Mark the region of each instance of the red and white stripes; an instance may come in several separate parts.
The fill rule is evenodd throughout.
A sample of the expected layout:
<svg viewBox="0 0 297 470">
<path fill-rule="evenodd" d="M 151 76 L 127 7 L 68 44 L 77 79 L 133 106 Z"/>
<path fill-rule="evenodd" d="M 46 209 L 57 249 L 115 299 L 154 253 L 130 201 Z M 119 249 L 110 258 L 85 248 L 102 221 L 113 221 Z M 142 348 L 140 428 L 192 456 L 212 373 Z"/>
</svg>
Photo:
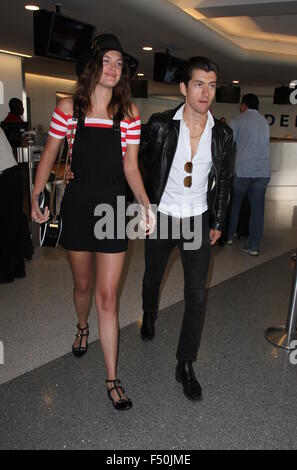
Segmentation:
<svg viewBox="0 0 297 470">
<path fill-rule="evenodd" d="M 72 116 L 64 113 L 57 107 L 56 107 L 52 116 L 50 126 L 49 135 L 58 139 L 62 139 L 66 136 L 71 149 L 77 125 L 76 121 L 72 119 Z M 128 145 L 135 145 L 140 143 L 141 127 L 141 120 L 139 116 L 134 119 L 126 119 L 120 122 L 122 153 L 124 157 Z M 113 124 L 112 120 L 107 120 L 87 117 L 85 120 L 85 127 L 92 127 L 111 128 Z M 69 143 L 72 127 L 74 127 L 72 142 Z"/>
</svg>

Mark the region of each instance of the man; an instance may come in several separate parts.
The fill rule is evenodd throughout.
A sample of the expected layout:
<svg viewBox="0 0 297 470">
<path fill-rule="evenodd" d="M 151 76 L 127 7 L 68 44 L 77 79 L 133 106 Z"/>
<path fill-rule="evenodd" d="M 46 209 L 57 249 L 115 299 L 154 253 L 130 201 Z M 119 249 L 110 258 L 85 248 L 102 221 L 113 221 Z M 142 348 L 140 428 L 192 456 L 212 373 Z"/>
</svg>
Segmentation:
<svg viewBox="0 0 297 470">
<path fill-rule="evenodd" d="M 185 283 L 184 290 L 185 310 L 177 352 L 176 379 L 183 384 L 184 393 L 190 400 L 200 400 L 202 396 L 201 388 L 193 369 L 193 363 L 196 359 L 200 341 L 204 312 L 205 285 L 210 259 L 210 245 L 214 245 L 220 237 L 224 224 L 229 192 L 231 155 L 233 142 L 231 129 L 221 122 L 213 118 L 209 110 L 215 96 L 218 73 L 217 65 L 211 60 L 203 57 L 193 57 L 186 62 L 180 74 L 180 90 L 185 98 L 185 104 L 175 109 L 156 114 L 151 117 L 142 136 L 140 152 L 146 167 L 146 188 L 151 204 L 158 205 L 157 237 L 145 239 L 145 270 L 143 282 L 143 322 L 140 334 L 144 340 L 153 339 L 155 332 L 154 325 L 158 309 L 159 289 L 168 259 L 174 247 L 178 246 L 183 264 Z M 202 242 L 200 248 L 186 249 L 185 237 L 181 235 L 177 240 L 173 235 L 174 230 L 188 220 L 192 229 L 199 230 L 196 225 L 197 217 L 202 223 Z M 168 219 L 169 234 L 165 239 L 160 236 L 160 225 L 164 217 Z"/>
<path fill-rule="evenodd" d="M 22 213 L 23 207 L 23 192 L 22 177 L 11 148 L 3 130 L 0 127 L 0 228 L 0 284 L 13 282 L 15 278 L 21 278 L 25 276 L 25 270 L 23 250 L 24 249 L 23 224 L 23 217 Z"/>
<path fill-rule="evenodd" d="M 1 127 L 2 127 L 9 142 L 13 150 L 15 158 L 17 154 L 16 148 L 21 145 L 21 133 L 27 129 L 27 123 L 24 123 L 22 117 L 24 110 L 23 104 L 21 100 L 17 98 L 10 98 L 9 105 L 10 111 L 6 117 L 1 123 Z"/>
<path fill-rule="evenodd" d="M 23 104 L 21 100 L 17 98 L 11 98 L 9 102 L 9 105 L 10 111 L 4 120 L 4 122 L 11 122 L 22 123 L 23 121 L 21 117 L 24 113 L 24 109 Z"/>
<path fill-rule="evenodd" d="M 233 244 L 233 236 L 236 230 L 240 208 L 244 195 L 248 194 L 251 210 L 251 215 L 249 225 L 249 236 L 243 251 L 253 256 L 257 256 L 259 253 L 261 240 L 263 232 L 264 220 L 265 198 L 266 189 L 270 179 L 270 161 L 269 144 L 270 134 L 268 121 L 258 113 L 259 105 L 259 100 L 257 96 L 253 94 L 248 94 L 243 96 L 240 108 L 240 114 L 231 121 L 230 126 L 233 130 L 234 138 L 236 145 L 235 174 L 233 180 L 233 194 L 231 208 L 230 219 L 227 236 L 227 244 Z"/>
</svg>

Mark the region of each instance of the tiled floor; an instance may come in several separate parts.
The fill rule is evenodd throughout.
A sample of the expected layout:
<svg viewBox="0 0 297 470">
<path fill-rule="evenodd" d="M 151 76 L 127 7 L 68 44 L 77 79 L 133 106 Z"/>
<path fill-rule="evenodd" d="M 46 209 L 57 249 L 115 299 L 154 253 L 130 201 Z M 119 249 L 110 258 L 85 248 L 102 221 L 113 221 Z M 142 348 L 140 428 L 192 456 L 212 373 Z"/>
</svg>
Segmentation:
<svg viewBox="0 0 297 470">
<path fill-rule="evenodd" d="M 0 286 L 0 340 L 4 344 L 5 364 L 0 365 L 0 378 L 1 428 L 8 432 L 0 437 L 0 447 L 7 448 L 145 448 L 291 448 L 295 446 L 296 411 L 295 398 L 297 368 L 288 363 L 288 353 L 274 348 L 264 340 L 265 328 L 286 319 L 291 277 L 290 251 L 295 249 L 297 244 L 297 221 L 296 202 L 279 202 L 267 201 L 265 231 L 261 255 L 254 258 L 242 252 L 244 239 L 231 246 L 214 248 L 209 280 L 208 310 L 198 368 L 205 391 L 201 405 L 188 403 L 173 377 L 175 349 L 182 307 L 183 278 L 180 261 L 176 252 L 172 255 L 164 281 L 160 308 L 164 309 L 158 321 L 158 334 L 152 344 L 143 344 L 139 338 L 141 311 L 141 284 L 143 269 L 143 241 L 131 242 L 122 281 L 120 300 L 121 347 L 119 368 L 135 407 L 124 416 L 118 416 L 105 396 L 103 359 L 97 340 L 97 322 L 94 306 L 90 320 L 92 345 L 86 357 L 77 362 L 69 353 L 75 332 L 76 321 L 72 304 L 72 280 L 64 253 L 60 250 L 37 249 L 32 261 L 27 264 L 27 277 L 12 284 Z M 110 426 L 101 427 L 102 417 Z M 117 431 L 112 433 L 113 423 L 118 423 Z"/>
</svg>

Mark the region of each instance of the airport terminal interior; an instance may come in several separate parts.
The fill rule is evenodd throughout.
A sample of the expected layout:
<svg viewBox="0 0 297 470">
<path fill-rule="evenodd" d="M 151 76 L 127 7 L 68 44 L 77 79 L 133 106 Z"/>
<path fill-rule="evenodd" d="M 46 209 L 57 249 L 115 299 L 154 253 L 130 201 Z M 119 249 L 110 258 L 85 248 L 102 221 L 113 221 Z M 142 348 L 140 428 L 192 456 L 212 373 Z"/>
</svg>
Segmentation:
<svg viewBox="0 0 297 470">
<path fill-rule="evenodd" d="M 147 96 L 134 94 L 144 124 L 153 112 L 176 107 L 181 100 L 177 84 L 153 81 L 153 54 L 169 49 L 174 57 L 184 59 L 194 55 L 210 56 L 220 64 L 220 84 L 240 87 L 239 96 L 252 91 L 259 96 L 261 114 L 265 115 L 270 124 L 271 179 L 266 193 L 264 231 L 259 256 L 252 256 L 244 251 L 247 235 L 236 236 L 232 245 L 217 243 L 211 250 L 211 262 L 207 280 L 206 313 L 201 344 L 194 368 L 203 390 L 203 401 L 190 401 L 184 396 L 181 384 L 175 380 L 176 350 L 184 308 L 184 280 L 181 260 L 177 248 L 171 254 L 162 283 L 156 333 L 152 341 L 142 341 L 140 334 L 142 319 L 141 291 L 144 268 L 144 240 L 130 240 L 118 294 L 120 332 L 118 374 L 134 406 L 122 414 L 114 409 L 106 394 L 104 357 L 100 347 L 96 309 L 93 303 L 89 320 L 90 332 L 88 353 L 81 358 L 75 358 L 71 351 L 77 320 L 72 299 L 73 281 L 66 254 L 62 248 L 39 247 L 37 226 L 30 218 L 30 177 L 25 185 L 25 210 L 34 250 L 32 259 L 25 259 L 26 276 L 8 284 L 0 284 L 0 351 L 0 449 L 119 450 L 135 449 L 146 450 L 255 449 L 259 450 L 296 449 L 297 407 L 296 403 L 297 353 L 267 341 L 266 329 L 281 325 L 285 329 L 296 286 L 293 281 L 296 270 L 294 258 L 297 246 L 297 107 L 288 101 L 281 104 L 275 103 L 275 88 L 287 86 L 297 78 L 297 1 L 237 0 L 216 1 L 136 0 L 94 1 L 62 1 L 62 15 L 96 25 L 97 33 L 112 32 L 139 61 L 138 72 L 145 75 L 136 81 L 145 81 Z M 26 173 L 38 164 L 53 109 L 60 97 L 69 96 L 75 82 L 75 63 L 34 54 L 32 12 L 24 11 L 25 1 L 6 1 L 0 23 L 0 79 L 4 86 L 4 99 L 0 106 L 0 121 L 8 114 L 8 99 L 15 95 L 23 101 L 25 109 L 24 119 L 34 128 L 36 158 L 27 169 L 32 149 L 19 149 L 16 156 Z M 228 123 L 239 111 L 239 102 L 226 103 L 217 101 L 211 110 L 217 118 L 225 117 Z M 42 0 L 35 3 L 43 9 L 55 12 L 55 2 Z M 9 16 L 11 4 L 15 4 L 15 18 Z M 30 57 L 11 55 L 6 51 L 13 51 Z M 142 46 L 153 46 L 153 51 L 143 51 Z"/>
</svg>

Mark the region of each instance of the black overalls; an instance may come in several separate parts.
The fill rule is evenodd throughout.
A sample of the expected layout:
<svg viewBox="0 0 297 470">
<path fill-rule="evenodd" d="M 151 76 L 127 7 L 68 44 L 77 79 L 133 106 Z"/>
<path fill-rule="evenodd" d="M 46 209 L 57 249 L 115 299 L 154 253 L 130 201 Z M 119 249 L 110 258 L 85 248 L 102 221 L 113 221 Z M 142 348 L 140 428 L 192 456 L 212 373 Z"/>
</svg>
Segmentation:
<svg viewBox="0 0 297 470">
<path fill-rule="evenodd" d="M 99 127 L 86 127 L 83 122 L 79 122 L 75 133 L 72 157 L 71 169 L 74 174 L 74 178 L 66 187 L 61 206 L 62 226 L 60 245 L 67 250 L 111 253 L 123 252 L 127 250 L 126 222 L 124 198 L 126 193 L 126 183 L 123 168 L 120 127 L 105 128 Z M 117 209 L 118 196 L 121 196 L 120 209 Z M 97 206 L 96 213 L 102 216 L 93 214 Z"/>
</svg>

